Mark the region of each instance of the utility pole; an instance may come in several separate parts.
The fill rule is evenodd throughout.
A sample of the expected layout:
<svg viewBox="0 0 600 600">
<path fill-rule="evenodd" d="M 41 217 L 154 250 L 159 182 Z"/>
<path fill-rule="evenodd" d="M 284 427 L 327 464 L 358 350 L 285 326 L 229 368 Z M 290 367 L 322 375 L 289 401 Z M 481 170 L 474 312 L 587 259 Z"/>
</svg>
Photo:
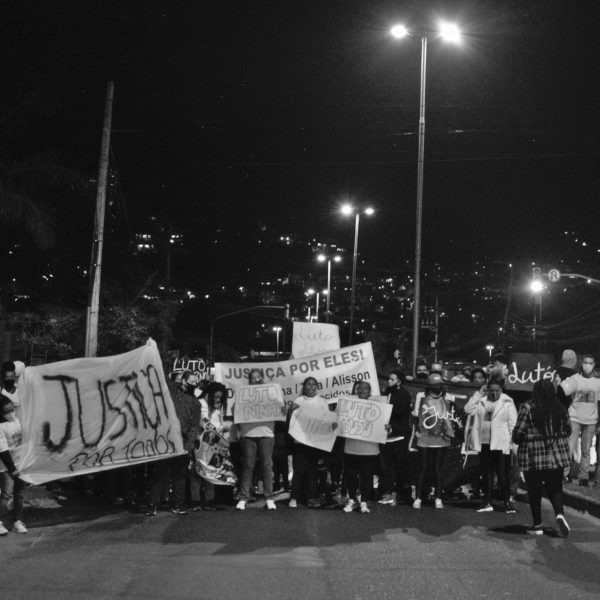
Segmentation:
<svg viewBox="0 0 600 600">
<path fill-rule="evenodd" d="M 98 339 L 98 321 L 100 294 L 102 258 L 103 251 L 106 193 L 109 160 L 110 138 L 114 89 L 114 82 L 108 81 L 107 86 L 99 167 L 97 184 L 94 232 L 90 271 L 90 289 L 86 319 L 85 357 L 95 357 L 97 353 Z"/>
</svg>

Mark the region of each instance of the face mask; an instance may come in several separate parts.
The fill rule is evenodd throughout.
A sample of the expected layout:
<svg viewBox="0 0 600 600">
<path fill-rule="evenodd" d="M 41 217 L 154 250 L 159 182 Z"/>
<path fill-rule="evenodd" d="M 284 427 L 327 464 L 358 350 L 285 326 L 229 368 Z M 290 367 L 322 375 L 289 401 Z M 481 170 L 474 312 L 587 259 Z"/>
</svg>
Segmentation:
<svg viewBox="0 0 600 600">
<path fill-rule="evenodd" d="M 431 393 L 436 396 L 438 396 L 442 394 L 442 389 L 438 387 L 432 387 L 431 389 Z"/>
<path fill-rule="evenodd" d="M 4 379 L 3 382 L 3 387 L 7 389 L 8 391 L 12 391 L 14 389 L 15 385 L 15 380 L 13 379 Z"/>
<path fill-rule="evenodd" d="M 425 373 L 417 372 L 416 374 L 416 378 L 419 379 L 427 379 L 428 375 L 429 374 Z"/>
<path fill-rule="evenodd" d="M 583 364 L 582 367 L 583 374 L 590 375 L 592 374 L 594 369 L 594 365 L 587 364 Z"/>
</svg>

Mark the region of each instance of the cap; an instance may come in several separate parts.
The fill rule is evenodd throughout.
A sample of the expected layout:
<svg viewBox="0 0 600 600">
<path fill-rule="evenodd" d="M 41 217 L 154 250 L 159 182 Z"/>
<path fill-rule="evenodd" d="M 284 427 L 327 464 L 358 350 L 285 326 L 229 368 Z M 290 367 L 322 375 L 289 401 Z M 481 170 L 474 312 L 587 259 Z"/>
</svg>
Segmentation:
<svg viewBox="0 0 600 600">
<path fill-rule="evenodd" d="M 443 385 L 443 380 L 442 376 L 438 373 L 432 373 L 428 376 L 427 380 L 427 384 L 431 386 L 439 386 Z"/>
</svg>

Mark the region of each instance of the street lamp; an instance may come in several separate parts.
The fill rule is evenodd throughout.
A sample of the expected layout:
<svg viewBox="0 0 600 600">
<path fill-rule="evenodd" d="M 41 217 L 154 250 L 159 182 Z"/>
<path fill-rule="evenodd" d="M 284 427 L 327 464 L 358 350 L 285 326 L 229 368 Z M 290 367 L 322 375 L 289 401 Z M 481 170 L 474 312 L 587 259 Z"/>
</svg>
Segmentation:
<svg viewBox="0 0 600 600">
<path fill-rule="evenodd" d="M 338 262 L 342 260 L 340 255 L 336 254 L 332 257 L 327 256 L 324 254 L 319 254 L 316 259 L 320 262 L 327 262 L 327 293 L 326 316 L 326 323 L 329 323 L 330 315 L 331 288 L 331 261 Z"/>
<path fill-rule="evenodd" d="M 356 209 L 349 204 L 345 204 L 340 209 L 343 215 L 355 214 L 355 231 L 353 257 L 352 282 L 351 289 L 351 302 L 350 321 L 348 345 L 352 344 L 353 325 L 355 306 L 356 280 L 357 261 L 358 249 L 358 240 L 360 216 L 361 211 L 360 209 Z M 375 213 L 373 207 L 367 207 L 361 210 L 365 214 L 369 216 Z"/>
<path fill-rule="evenodd" d="M 492 353 L 494 349 L 494 345 L 489 344 L 487 345 L 486 346 L 486 350 L 488 350 L 490 360 L 491 362 L 492 354 Z"/>
<path fill-rule="evenodd" d="M 322 290 L 322 292 L 315 291 L 315 290 L 311 288 L 306 291 L 307 296 L 316 295 L 315 314 L 315 319 L 317 323 L 319 320 L 319 312 L 320 298 L 320 294 L 328 295 L 327 290 Z M 310 306 L 309 308 L 309 321 L 312 321 L 312 318 L 310 316 Z"/>
<path fill-rule="evenodd" d="M 273 330 L 276 334 L 276 359 L 280 358 L 279 357 L 279 335 L 282 328 L 280 326 L 276 326 L 272 328 Z"/>
<path fill-rule="evenodd" d="M 534 296 L 534 302 L 533 325 L 532 333 L 533 347 L 533 352 L 536 353 L 536 340 L 537 326 L 541 324 L 542 316 L 542 293 L 544 289 L 544 285 L 541 276 L 541 269 L 535 266 L 532 270 L 532 280 L 529 287 Z M 539 308 L 539 320 L 538 317 L 538 306 Z"/>
<path fill-rule="evenodd" d="M 427 56 L 427 35 L 421 34 L 421 41 L 420 101 L 420 109 L 418 133 L 418 162 L 417 185 L 416 214 L 415 268 L 414 290 L 413 325 L 413 338 L 412 371 L 415 372 L 419 343 L 420 309 L 421 252 L 422 216 L 424 157 L 425 125 L 426 60 Z M 437 33 L 444 40 L 455 43 L 459 42 L 461 38 L 460 31 L 456 25 L 442 22 Z M 397 24 L 391 30 L 391 35 L 396 38 L 414 37 L 404 25 Z"/>
</svg>

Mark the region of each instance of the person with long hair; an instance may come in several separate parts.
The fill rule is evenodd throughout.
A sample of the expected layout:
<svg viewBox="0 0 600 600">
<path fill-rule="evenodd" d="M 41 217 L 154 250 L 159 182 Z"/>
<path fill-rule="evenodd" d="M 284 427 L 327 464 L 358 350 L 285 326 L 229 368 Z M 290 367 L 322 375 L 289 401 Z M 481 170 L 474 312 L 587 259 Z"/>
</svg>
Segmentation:
<svg viewBox="0 0 600 600">
<path fill-rule="evenodd" d="M 528 533 L 539 536 L 543 533 L 541 509 L 541 500 L 544 488 L 555 512 L 557 524 L 562 535 L 568 536 L 570 529 L 563 512 L 563 495 L 562 491 L 563 471 L 570 464 L 569 439 L 571 432 L 571 425 L 567 412 L 557 396 L 553 382 L 546 380 L 540 380 L 534 384 L 532 398 L 520 407 L 516 425 L 512 434 L 513 442 L 519 445 L 518 452 L 519 467 L 523 471 L 528 488 L 529 503 L 534 524 L 527 528 Z"/>
<path fill-rule="evenodd" d="M 415 509 L 421 509 L 423 487 L 426 476 L 431 468 L 433 472 L 435 485 L 435 509 L 443 509 L 442 495 L 443 483 L 443 474 L 442 470 L 447 448 L 450 446 L 450 441 L 454 436 L 453 428 L 450 419 L 450 407 L 446 394 L 442 376 L 438 373 L 431 373 L 427 379 L 427 386 L 424 396 L 418 395 L 412 415 L 418 419 L 416 427 L 417 446 L 420 456 L 419 470 L 417 478 L 415 499 L 412 505 Z"/>
</svg>

